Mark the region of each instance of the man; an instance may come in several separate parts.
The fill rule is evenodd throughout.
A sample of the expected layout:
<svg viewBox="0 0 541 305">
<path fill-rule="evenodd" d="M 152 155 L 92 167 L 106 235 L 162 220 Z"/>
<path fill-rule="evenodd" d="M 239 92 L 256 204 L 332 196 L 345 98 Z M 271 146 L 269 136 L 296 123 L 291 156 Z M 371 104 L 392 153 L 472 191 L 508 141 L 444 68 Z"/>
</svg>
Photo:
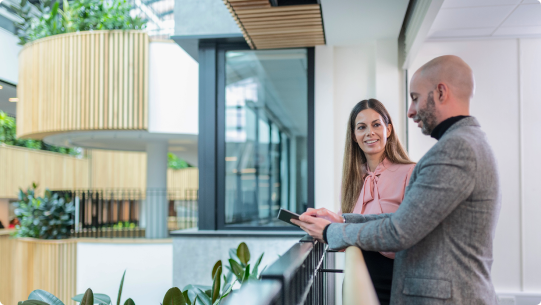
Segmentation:
<svg viewBox="0 0 541 305">
<path fill-rule="evenodd" d="M 491 281 L 491 267 L 493 259 L 493 240 L 500 207 L 499 181 L 494 156 L 477 120 L 469 115 L 469 106 L 474 90 L 474 80 L 472 70 L 463 60 L 455 56 L 443 56 L 434 59 L 419 69 L 412 78 L 410 91 L 412 100 L 408 114 L 418 125 L 425 135 L 430 135 L 439 140 L 417 164 L 413 172 L 402 203 L 396 213 L 375 215 L 344 214 L 343 218 L 325 209 L 311 210 L 303 214 L 297 222 L 304 230 L 317 239 L 324 240 L 335 250 L 355 245 L 367 251 L 396 252 L 391 298 L 391 304 L 498 304 L 497 298 Z M 327 216 L 339 223 L 329 224 L 328 220 L 312 216 Z"/>
</svg>

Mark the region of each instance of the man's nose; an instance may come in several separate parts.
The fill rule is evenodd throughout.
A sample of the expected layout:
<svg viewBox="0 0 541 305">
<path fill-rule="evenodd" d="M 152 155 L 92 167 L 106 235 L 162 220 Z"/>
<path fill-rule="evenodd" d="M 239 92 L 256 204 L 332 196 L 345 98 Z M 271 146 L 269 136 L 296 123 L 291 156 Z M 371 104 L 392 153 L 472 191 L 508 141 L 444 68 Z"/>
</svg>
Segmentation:
<svg viewBox="0 0 541 305">
<path fill-rule="evenodd" d="M 413 118 L 416 114 L 416 112 L 414 108 L 413 101 L 410 104 L 410 106 L 407 113 L 408 118 Z"/>
</svg>

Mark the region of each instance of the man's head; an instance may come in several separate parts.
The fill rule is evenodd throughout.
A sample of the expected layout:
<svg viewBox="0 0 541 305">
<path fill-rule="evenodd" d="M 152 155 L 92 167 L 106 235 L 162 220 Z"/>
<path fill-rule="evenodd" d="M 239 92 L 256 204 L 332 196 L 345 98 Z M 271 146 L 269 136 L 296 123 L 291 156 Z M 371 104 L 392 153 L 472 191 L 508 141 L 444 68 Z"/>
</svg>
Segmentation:
<svg viewBox="0 0 541 305">
<path fill-rule="evenodd" d="M 470 100 L 473 96 L 475 88 L 473 72 L 469 66 L 460 57 L 449 55 L 435 58 L 424 65 L 420 69 L 416 71 L 412 78 L 410 88 L 410 93 L 412 100 L 411 104 L 408 110 L 408 117 L 414 120 L 426 135 L 430 135 L 433 129 L 441 122 L 448 118 L 460 115 L 469 115 L 469 108 Z"/>
</svg>

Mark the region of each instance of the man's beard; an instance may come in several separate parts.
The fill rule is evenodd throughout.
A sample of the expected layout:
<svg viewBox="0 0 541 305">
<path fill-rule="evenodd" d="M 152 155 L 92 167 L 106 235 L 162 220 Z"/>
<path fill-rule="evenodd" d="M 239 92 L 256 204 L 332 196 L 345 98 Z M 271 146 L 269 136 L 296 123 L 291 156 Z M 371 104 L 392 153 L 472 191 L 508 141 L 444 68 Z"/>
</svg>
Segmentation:
<svg viewBox="0 0 541 305">
<path fill-rule="evenodd" d="M 433 92 L 430 92 L 427 98 L 426 107 L 418 110 L 418 113 L 415 119 L 420 119 L 422 122 L 422 133 L 426 135 L 430 135 L 435 127 L 437 126 L 437 120 L 435 114 L 436 109 L 435 108 L 435 102 L 433 96 Z"/>
</svg>

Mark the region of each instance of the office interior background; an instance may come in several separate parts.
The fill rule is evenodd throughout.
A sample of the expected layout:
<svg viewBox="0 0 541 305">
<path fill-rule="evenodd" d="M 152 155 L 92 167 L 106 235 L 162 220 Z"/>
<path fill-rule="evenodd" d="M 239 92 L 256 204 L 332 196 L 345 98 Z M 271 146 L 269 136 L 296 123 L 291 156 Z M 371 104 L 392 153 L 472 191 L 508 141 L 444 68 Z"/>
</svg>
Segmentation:
<svg viewBox="0 0 541 305">
<path fill-rule="evenodd" d="M 123 271 L 127 270 L 122 295 L 142 304 L 159 303 L 170 288 L 212 284 L 211 272 L 217 259 L 227 264 L 230 249 L 245 241 L 254 262 L 264 252 L 259 269 L 286 262 L 287 254 L 302 249 L 303 232 L 275 219 L 280 207 L 300 213 L 312 206 L 338 211 L 346 124 L 350 110 L 360 99 L 377 98 L 385 104 L 395 122 L 395 130 L 413 160 L 418 161 L 436 141 L 423 135 L 406 115 L 411 75 L 433 57 L 449 54 L 460 56 L 472 67 L 477 85 L 470 111 L 480 122 L 496 155 L 501 182 L 502 206 L 496 232 L 492 278 L 501 304 L 539 304 L 541 300 L 541 221 L 541 206 L 536 192 L 539 181 L 541 146 L 541 99 L 536 91 L 541 80 L 541 3 L 537 0 L 140 0 L 123 1 L 129 16 L 145 24 L 144 28 L 92 28 L 86 31 L 60 31 L 20 45 L 17 24 L 31 24 L 20 12 L 26 7 L 30 19 L 42 16 L 40 1 L 4 0 L 0 2 L 0 168 L 0 244 L 0 303 L 9 304 L 24 300 L 33 289 L 44 289 L 56 295 L 66 304 L 76 304 L 70 298 L 91 289 L 115 298 Z M 36 182 L 36 197 L 46 197 L 46 189 L 74 204 L 69 237 L 52 243 L 42 238 L 11 238 L 20 188 L 25 191 Z M 342 274 L 332 274 L 322 277 L 318 296 L 330 304 L 342 304 Z M 272 287 L 263 276 L 260 284 L 235 286 L 238 294 L 259 291 L 270 299 L 288 289 L 285 280 Z M 317 258 L 329 268 L 347 269 L 343 253 L 329 253 Z M 58 2 L 63 12 L 88 2 L 113 7 L 114 2 L 103 0 Z M 302 250 L 314 256 L 321 244 L 310 244 L 313 248 Z M 308 286 L 308 296 L 317 292 Z"/>
</svg>

